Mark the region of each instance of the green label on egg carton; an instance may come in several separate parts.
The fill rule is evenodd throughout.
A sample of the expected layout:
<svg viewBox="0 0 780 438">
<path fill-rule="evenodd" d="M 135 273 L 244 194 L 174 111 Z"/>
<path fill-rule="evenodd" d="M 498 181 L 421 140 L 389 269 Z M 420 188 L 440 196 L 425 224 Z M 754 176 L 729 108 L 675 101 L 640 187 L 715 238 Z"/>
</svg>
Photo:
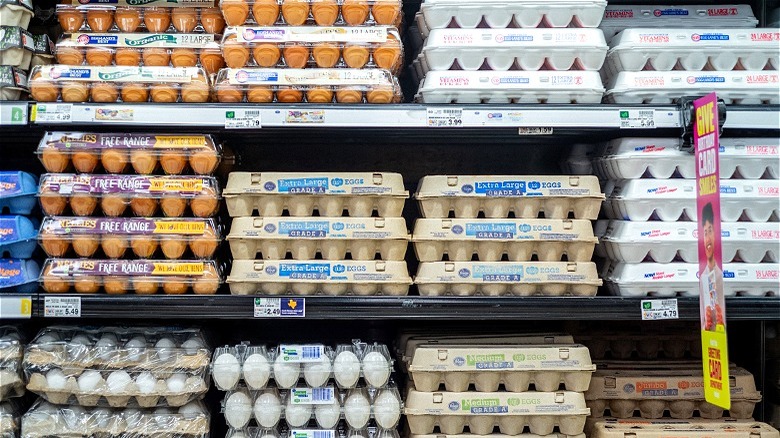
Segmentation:
<svg viewBox="0 0 780 438">
<path fill-rule="evenodd" d="M 321 358 L 325 355 L 325 347 L 321 344 L 312 344 L 310 345 L 280 345 L 279 352 L 284 362 L 296 363 L 315 362 L 319 362 Z"/>
<path fill-rule="evenodd" d="M 329 387 L 319 388 L 293 388 L 290 392 L 290 400 L 292 404 L 307 405 L 333 404 L 336 400 L 335 395 L 335 389 L 330 385 Z"/>
</svg>

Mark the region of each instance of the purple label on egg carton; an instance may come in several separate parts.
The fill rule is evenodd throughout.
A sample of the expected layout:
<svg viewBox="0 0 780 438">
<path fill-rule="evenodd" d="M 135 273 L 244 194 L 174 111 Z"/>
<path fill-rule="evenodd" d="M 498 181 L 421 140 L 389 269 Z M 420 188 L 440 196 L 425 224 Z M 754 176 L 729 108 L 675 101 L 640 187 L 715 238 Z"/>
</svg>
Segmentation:
<svg viewBox="0 0 780 438">
<path fill-rule="evenodd" d="M 203 275 L 205 263 L 201 262 L 176 262 L 129 260 L 53 260 L 48 275 L 62 277 L 85 276 L 118 276 L 122 277 L 155 276 L 184 276 Z"/>
<path fill-rule="evenodd" d="M 193 196 L 200 193 L 206 188 L 216 189 L 216 184 L 213 179 L 200 177 L 148 176 L 124 175 L 74 175 L 66 174 L 60 175 L 52 174 L 47 176 L 41 185 L 41 193 L 51 191 L 62 195 L 85 194 L 99 195 L 104 194 L 121 194 L 141 196 L 146 195 L 158 196 L 165 195 Z"/>
<path fill-rule="evenodd" d="M 132 149 L 194 149 L 206 147 L 211 143 L 206 135 L 164 135 L 142 134 L 121 134 L 117 133 L 107 134 L 85 133 L 49 133 L 44 140 L 44 143 L 40 149 L 52 148 L 65 150 L 76 149 L 98 150 L 115 148 Z"/>
<path fill-rule="evenodd" d="M 20 179 L 18 173 L 5 173 L 7 174 L 0 173 L 0 198 L 4 197 L 8 197 L 18 195 L 22 193 L 22 189 Z"/>
<path fill-rule="evenodd" d="M 89 183 L 91 193 L 127 193 L 148 192 L 151 186 L 151 182 L 149 179 L 140 177 L 130 177 L 100 176 L 93 176 Z"/>
<path fill-rule="evenodd" d="M 43 226 L 43 232 L 61 235 L 68 234 L 77 234 L 81 235 L 88 234 L 102 235 L 107 234 L 132 235 L 152 235 L 156 234 L 179 235 L 202 235 L 207 227 L 206 223 L 203 219 L 184 218 L 167 220 L 136 218 L 77 218 L 70 218 L 48 219 Z M 0 234 L 2 233 L 2 222 L 0 222 Z M 2 242 L 2 234 L 0 240 Z"/>
</svg>

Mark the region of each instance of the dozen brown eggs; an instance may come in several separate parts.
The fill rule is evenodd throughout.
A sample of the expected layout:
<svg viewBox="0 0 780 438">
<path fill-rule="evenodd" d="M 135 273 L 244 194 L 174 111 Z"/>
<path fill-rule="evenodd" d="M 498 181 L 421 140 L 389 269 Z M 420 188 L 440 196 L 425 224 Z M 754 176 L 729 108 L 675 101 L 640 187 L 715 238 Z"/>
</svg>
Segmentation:
<svg viewBox="0 0 780 438">
<path fill-rule="evenodd" d="M 53 257 L 62 257 L 67 256 L 71 249 L 77 256 L 86 258 L 93 257 L 100 248 L 109 259 L 120 259 L 131 253 L 139 258 L 149 258 L 155 255 L 159 249 L 166 259 L 181 259 L 188 248 L 195 258 L 203 259 L 213 257 L 216 251 L 220 241 L 213 228 L 206 228 L 203 234 L 198 236 L 184 236 L 180 235 L 156 236 L 130 235 L 132 236 L 114 235 L 75 234 L 71 236 L 63 236 L 42 231 L 39 237 L 41 245 L 48 256 Z"/>
<path fill-rule="evenodd" d="M 55 48 L 57 62 L 62 65 L 75 66 L 87 65 L 92 66 L 136 66 L 159 67 L 169 66 L 176 67 L 191 67 L 202 66 L 207 74 L 214 74 L 225 65 L 220 48 L 216 46 L 209 48 L 173 48 L 151 47 L 142 48 L 128 47 L 109 48 L 105 47 L 78 47 L 61 44 Z M 117 101 L 113 99 L 104 102 Z"/>
<path fill-rule="evenodd" d="M 306 90 L 289 87 L 279 87 L 275 90 L 266 86 L 247 86 L 231 84 L 226 79 L 216 85 L 216 96 L 218 101 L 224 103 L 235 103 L 245 101 L 255 103 L 267 103 L 276 101 L 282 103 L 299 103 L 303 102 L 316 103 L 330 103 L 334 101 L 338 103 L 360 103 L 365 102 L 375 104 L 386 104 L 400 101 L 400 97 L 393 86 L 371 86 L 369 90 L 364 91 L 363 87 L 344 86 L 336 87 L 311 87 Z"/>
<path fill-rule="evenodd" d="M 114 29 L 114 25 L 120 31 L 126 33 L 139 32 L 142 28 L 151 33 L 159 33 L 172 31 L 187 33 L 194 32 L 200 25 L 207 34 L 221 34 L 225 27 L 225 21 L 221 12 L 218 7 L 204 8 L 181 7 L 169 8 L 164 7 L 102 6 L 81 7 L 64 4 L 57 7 L 57 18 L 64 32 L 71 33 L 89 29 L 93 32 L 107 32 Z"/>
<path fill-rule="evenodd" d="M 77 216 L 88 216 L 100 214 L 110 217 L 121 217 L 129 210 L 137 217 L 149 217 L 157 215 L 158 211 L 165 217 L 183 217 L 188 206 L 194 216 L 204 218 L 213 216 L 218 210 L 219 202 L 216 192 L 210 188 L 204 188 L 204 192 L 188 199 L 183 198 L 179 195 L 164 196 L 160 198 L 154 197 L 132 196 L 113 194 L 108 194 L 98 198 L 91 195 L 77 195 L 65 196 L 45 188 L 40 195 L 41 207 L 46 215 L 55 216 L 63 214 L 69 205 L 71 213 Z"/>
<path fill-rule="evenodd" d="M 398 0 L 285 0 L 222 0 L 221 7 L 227 26 L 238 26 L 250 23 L 250 11 L 252 19 L 257 26 L 269 26 L 282 22 L 292 26 L 304 25 L 311 17 L 318 26 L 329 26 L 337 24 L 340 15 L 345 25 L 356 26 L 366 24 L 372 19 L 377 25 L 399 25 L 401 6 Z"/>
</svg>

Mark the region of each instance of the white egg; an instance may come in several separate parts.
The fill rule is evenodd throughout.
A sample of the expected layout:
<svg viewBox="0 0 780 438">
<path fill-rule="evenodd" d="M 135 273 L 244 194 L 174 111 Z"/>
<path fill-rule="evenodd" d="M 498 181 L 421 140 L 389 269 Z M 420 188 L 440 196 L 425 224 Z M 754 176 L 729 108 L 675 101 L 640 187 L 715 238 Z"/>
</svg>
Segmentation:
<svg viewBox="0 0 780 438">
<path fill-rule="evenodd" d="M 395 427 L 400 418 L 401 412 L 401 408 L 400 401 L 392 390 L 384 390 L 378 395 L 374 401 L 374 416 L 379 427 L 387 429 Z"/>
<path fill-rule="evenodd" d="M 386 357 L 378 352 L 374 351 L 365 355 L 363 359 L 363 373 L 367 383 L 373 387 L 383 387 L 387 382 L 391 373 L 390 365 Z"/>
<path fill-rule="evenodd" d="M 146 349 L 147 343 L 144 337 L 139 335 L 134 337 L 127 342 L 124 346 L 127 352 L 127 356 L 129 360 L 134 361 L 140 361 L 142 352 Z"/>
<path fill-rule="evenodd" d="M 282 411 L 282 406 L 279 398 L 275 393 L 267 392 L 260 395 L 255 402 L 254 407 L 254 416 L 260 426 L 264 428 L 275 427 L 280 420 Z"/>
<path fill-rule="evenodd" d="M 350 388 L 355 386 L 360 376 L 360 362 L 356 355 L 350 351 L 346 350 L 339 353 L 335 359 L 333 366 L 335 379 L 341 387 Z"/>
<path fill-rule="evenodd" d="M 308 385 L 315 387 L 321 387 L 327 383 L 331 375 L 332 370 L 331 359 L 324 355 L 319 358 L 318 362 L 306 363 L 304 366 L 304 377 Z"/>
<path fill-rule="evenodd" d="M 216 384 L 219 389 L 225 390 L 229 390 L 233 389 L 240 379 L 241 367 L 237 358 L 233 355 L 229 353 L 223 353 L 214 360 L 213 364 L 212 373 Z"/>
<path fill-rule="evenodd" d="M 80 406 L 76 405 L 70 405 L 63 407 L 60 411 L 60 415 L 63 419 L 66 424 L 68 429 L 75 430 L 81 426 L 86 418 L 86 413 L 85 409 Z"/>
<path fill-rule="evenodd" d="M 105 429 L 108 425 L 114 415 L 110 409 L 106 408 L 97 408 L 92 410 L 88 420 L 94 425 L 93 427 Z"/>
<path fill-rule="evenodd" d="M 59 390 L 64 389 L 66 385 L 67 379 L 63 372 L 59 369 L 56 368 L 49 371 L 46 375 L 47 385 L 49 389 L 55 390 Z"/>
<path fill-rule="evenodd" d="M 312 405 L 295 404 L 287 403 L 285 410 L 285 418 L 287 423 L 292 427 L 302 427 L 308 423 L 312 416 Z"/>
<path fill-rule="evenodd" d="M 96 342 L 95 347 L 99 358 L 106 360 L 110 360 L 116 349 L 118 345 L 118 341 L 116 336 L 112 333 L 104 333 L 98 341 Z"/>
<path fill-rule="evenodd" d="M 164 430 L 169 430 L 173 428 L 176 423 L 177 418 L 173 416 L 174 412 L 171 408 L 157 408 L 154 412 L 153 419 L 159 429 Z"/>
<path fill-rule="evenodd" d="M 274 378 L 277 384 L 281 388 L 288 389 L 294 386 L 298 382 L 300 373 L 300 363 L 289 363 L 284 361 L 282 355 L 279 355 L 274 362 Z"/>
<path fill-rule="evenodd" d="M 87 370 L 80 375 L 77 380 L 80 391 L 89 393 L 95 390 L 102 380 L 102 376 L 100 372 L 95 370 Z"/>
<path fill-rule="evenodd" d="M 109 393 L 114 394 L 118 394 L 125 393 L 129 386 L 132 382 L 132 378 L 126 371 L 122 370 L 118 370 L 110 373 L 107 378 L 106 381 L 108 388 Z"/>
<path fill-rule="evenodd" d="M 344 410 L 345 418 L 350 427 L 355 428 L 361 428 L 367 425 L 370 418 L 371 408 L 369 400 L 360 392 L 355 392 L 347 398 L 344 404 Z"/>
<path fill-rule="evenodd" d="M 144 395 L 150 395 L 155 391 L 158 380 L 149 372 L 143 372 L 136 377 L 136 383 L 138 387 L 140 393 Z"/>
<path fill-rule="evenodd" d="M 44 334 L 35 340 L 35 346 L 45 351 L 52 351 L 55 347 L 61 340 L 59 335 L 55 332 L 50 332 Z"/>
<path fill-rule="evenodd" d="M 143 414 L 140 410 L 133 408 L 128 408 L 123 411 L 122 415 L 126 422 L 129 428 L 133 428 L 138 426 L 142 419 Z"/>
<path fill-rule="evenodd" d="M 263 355 L 259 353 L 255 353 L 246 358 L 243 365 L 243 377 L 248 386 L 252 389 L 261 389 L 265 388 L 269 380 L 271 371 L 271 366 L 267 358 Z"/>
<path fill-rule="evenodd" d="M 183 393 L 185 390 L 185 386 L 187 378 L 185 374 L 180 373 L 176 373 L 167 378 L 165 382 L 167 387 L 170 392 L 175 393 Z"/>
<path fill-rule="evenodd" d="M 79 334 L 75 336 L 67 343 L 71 346 L 91 346 L 92 342 L 89 337 L 83 334 Z"/>
<path fill-rule="evenodd" d="M 205 348 L 204 343 L 200 339 L 196 337 L 192 337 L 186 341 L 182 344 L 182 348 L 184 348 L 187 355 L 194 355 L 200 350 Z"/>
<path fill-rule="evenodd" d="M 322 428 L 329 429 L 334 428 L 340 419 L 341 412 L 341 408 L 337 402 L 332 404 L 322 405 L 317 405 L 315 408 L 315 417 L 319 426 Z"/>
<path fill-rule="evenodd" d="M 225 403 L 224 411 L 226 420 L 229 426 L 238 429 L 245 427 L 250 421 L 252 413 L 252 402 L 248 395 L 242 392 L 235 392 L 229 396 Z"/>
<path fill-rule="evenodd" d="M 201 416 L 205 414 L 201 405 L 197 402 L 191 402 L 183 406 L 178 409 L 178 413 L 186 418 L 190 419 L 195 418 Z"/>
<path fill-rule="evenodd" d="M 157 354 L 158 358 L 163 361 L 167 361 L 171 359 L 173 355 L 173 349 L 176 348 L 176 345 L 171 338 L 162 338 L 155 343 L 155 347 Z"/>
<path fill-rule="evenodd" d="M 229 434 L 227 438 L 249 438 L 241 431 L 233 431 L 233 432 Z"/>
</svg>

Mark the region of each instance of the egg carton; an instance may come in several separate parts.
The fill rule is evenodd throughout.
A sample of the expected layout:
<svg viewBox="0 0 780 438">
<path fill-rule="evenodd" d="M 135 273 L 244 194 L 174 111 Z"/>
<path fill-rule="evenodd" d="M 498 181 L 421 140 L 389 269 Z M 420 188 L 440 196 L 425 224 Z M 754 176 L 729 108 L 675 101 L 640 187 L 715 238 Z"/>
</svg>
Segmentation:
<svg viewBox="0 0 780 438">
<path fill-rule="evenodd" d="M 47 217 L 43 222 L 39 235 L 41 246 L 49 257 L 64 257 L 72 250 L 80 257 L 93 257 L 99 247 L 108 258 L 121 258 L 131 252 L 136 256 L 142 258 L 150 258 L 157 253 L 158 247 L 166 259 L 179 259 L 183 257 L 188 248 L 193 257 L 200 259 L 213 257 L 221 241 L 221 230 L 212 219 L 179 218 L 175 219 L 153 218 L 96 218 L 74 217 Z"/>
<path fill-rule="evenodd" d="M 531 434 L 544 435 L 553 434 L 557 426 L 558 433 L 566 435 L 578 435 L 583 433 L 586 418 L 590 413 L 582 393 L 564 391 L 560 392 L 504 392 L 494 393 L 472 392 L 419 392 L 411 389 L 407 395 L 404 411 L 412 434 L 432 434 L 437 426 L 442 434 L 462 434 L 467 425 L 471 434 L 482 435 L 491 434 L 497 425 L 501 434 L 512 435 L 520 435 L 528 425 Z"/>
<path fill-rule="evenodd" d="M 284 25 L 291 26 L 300 26 L 304 25 L 315 26 L 363 26 L 367 27 L 382 26 L 392 26 L 399 27 L 402 19 L 402 2 L 398 0 L 331 0 L 327 1 L 317 0 L 220 0 L 219 5 L 229 26 L 253 25 L 264 26 Z"/>
<path fill-rule="evenodd" d="M 188 206 L 195 217 L 210 217 L 216 214 L 219 209 L 220 194 L 218 182 L 214 177 L 196 176 L 158 176 L 124 175 L 56 174 L 45 174 L 41 178 L 38 196 L 45 214 L 51 216 L 61 216 L 68 207 L 74 216 L 88 216 L 102 213 L 107 216 L 114 217 L 124 215 L 128 206 L 136 216 L 151 217 L 160 209 L 166 217 L 182 217 Z"/>
<path fill-rule="evenodd" d="M 142 3 L 122 1 L 109 4 L 92 1 L 73 0 L 58 4 L 56 10 L 57 20 L 65 33 L 88 32 L 101 33 L 112 32 L 133 33 L 137 32 L 154 33 L 183 33 L 204 32 L 210 34 L 221 34 L 225 27 L 225 22 L 218 8 L 214 7 L 214 2 L 198 2 L 200 7 L 182 7 L 176 2 Z"/>
<path fill-rule="evenodd" d="M 696 197 L 696 179 L 637 179 L 616 181 L 611 193 L 606 196 L 606 213 L 610 218 L 637 221 L 646 221 L 655 217 L 666 222 L 677 222 L 683 214 L 691 221 L 697 220 Z M 724 222 L 737 222 L 744 214 L 751 222 L 766 222 L 780 213 L 778 185 L 777 180 L 720 180 L 720 191 L 721 217 Z"/>
<path fill-rule="evenodd" d="M 780 104 L 780 94 L 778 72 L 761 70 L 755 71 L 742 70 L 713 72 L 707 71 L 692 71 L 676 70 L 674 71 L 657 71 L 621 72 L 614 76 L 607 85 L 604 101 L 609 103 L 630 104 L 668 104 L 678 102 L 680 96 L 701 95 L 714 91 L 728 104 Z"/>
<path fill-rule="evenodd" d="M 626 264 L 619 263 L 610 268 L 610 272 L 604 278 L 609 291 L 614 295 L 633 297 L 655 296 L 662 297 L 671 297 L 675 296 L 694 297 L 699 296 L 698 263 L 671 263 L 667 264 L 653 263 Z M 780 269 L 778 263 L 761 263 L 757 264 L 741 263 L 725 263 L 723 267 L 723 284 L 725 296 L 750 296 L 754 297 L 765 296 L 780 296 L 778 281 Z"/>
<path fill-rule="evenodd" d="M 508 438 L 511 436 L 509 435 L 497 433 L 492 433 L 488 435 L 478 435 L 467 433 L 460 434 L 409 434 L 408 438 L 475 438 L 479 437 L 494 438 Z M 529 433 L 523 433 L 515 436 L 522 438 L 585 438 L 586 434 L 572 435 L 566 435 L 558 433 L 555 433 L 543 436 Z"/>
<path fill-rule="evenodd" d="M 590 261 L 597 241 L 593 235 L 592 225 L 588 220 L 550 219 L 416 219 L 412 239 L 417 257 L 420 262 L 431 262 L 443 260 L 445 255 L 452 261 L 470 261 L 476 252 L 480 261 L 501 261 L 503 255 L 507 254 L 509 261 L 530 261 L 534 254 L 539 260 L 548 262 L 559 261 L 565 255 L 570 262 L 581 262 Z"/>
<path fill-rule="evenodd" d="M 340 428 L 327 430 L 323 429 L 292 429 L 280 431 L 272 428 L 247 427 L 242 429 L 236 429 L 230 428 L 225 438 L 399 438 L 400 435 L 396 429 L 392 429 L 386 430 L 373 428 L 353 429 L 344 430 Z"/>
<path fill-rule="evenodd" d="M 27 73 L 17 67 L 5 66 L 0 65 L 0 101 L 15 100 L 19 100 L 23 94 L 27 94 L 28 90 L 27 79 Z"/>
<path fill-rule="evenodd" d="M 12 258 L 29 259 L 36 248 L 37 227 L 33 221 L 23 216 L 16 215 L 12 216 L 0 216 L 0 257 L 7 255 Z"/>
<path fill-rule="evenodd" d="M 683 334 L 668 334 L 649 332 L 645 332 L 641 334 L 615 334 L 598 332 L 600 333 L 578 336 L 577 340 L 588 347 L 593 359 L 603 359 L 609 355 L 612 359 L 630 359 L 636 356 L 643 360 L 656 359 L 661 356 L 666 359 L 681 359 L 688 355 L 694 358 L 701 358 L 700 337 L 698 333 L 689 335 Z"/>
<path fill-rule="evenodd" d="M 32 34 L 20 27 L 16 26 L 0 26 L 0 55 L 2 55 L 2 64 L 26 70 L 30 67 L 30 63 L 34 52 L 34 43 Z"/>
<path fill-rule="evenodd" d="M 594 169 L 603 179 L 635 179 L 648 175 L 654 178 L 669 178 L 677 174 L 685 178 L 695 178 L 695 159 L 691 153 L 682 150 L 682 140 L 678 138 L 620 138 L 609 142 L 603 156 L 594 160 Z M 759 179 L 766 174 L 775 179 L 780 178 L 780 140 L 776 138 L 721 138 L 719 146 L 719 169 L 721 178 L 728 179 L 737 175 L 747 179 Z"/>
<path fill-rule="evenodd" d="M 628 434 L 634 435 L 638 438 L 656 438 L 670 436 L 682 436 L 693 438 L 776 438 L 780 435 L 777 430 L 764 423 L 748 420 L 720 419 L 715 420 L 694 418 L 686 420 L 668 419 L 649 420 L 637 419 L 593 418 L 589 436 L 596 438 L 621 438 Z"/>
<path fill-rule="evenodd" d="M 0 363 L 12 362 L 21 360 L 23 356 L 23 339 L 21 334 L 16 326 L 6 325 L 8 326 L 0 326 Z"/>
<path fill-rule="evenodd" d="M 121 409 L 100 407 L 96 408 L 73 405 L 56 406 L 40 399 L 22 418 L 21 438 L 46 438 L 54 436 L 61 438 L 81 438 L 87 436 L 144 438 L 149 437 L 192 438 L 209 438 L 210 416 L 207 408 L 202 402 L 193 402 L 177 408 L 163 407 L 155 409 L 139 409 L 132 407 Z"/>
<path fill-rule="evenodd" d="M 0 4 L 0 26 L 17 26 L 26 29 L 28 26 L 31 19 L 34 15 L 34 11 L 32 3 L 30 0 L 6 0 Z"/>
<path fill-rule="evenodd" d="M 35 195 L 37 188 L 37 182 L 36 177 L 26 172 L 14 171 L 0 171 L 0 213 L 4 214 L 21 215 L 29 215 L 36 204 Z"/>
<path fill-rule="evenodd" d="M 503 72 L 489 71 L 431 71 L 426 74 L 421 69 L 416 73 L 421 81 L 416 98 L 419 103 L 459 103 L 463 104 L 490 103 L 583 103 L 596 104 L 601 102 L 604 88 L 598 72 L 584 71 L 555 72 L 551 71 L 507 71 Z"/>
<path fill-rule="evenodd" d="M 8 400 L 8 399 L 22 396 L 25 391 L 25 386 L 18 368 L 14 369 L 5 368 L 11 364 L 4 364 L 0 369 L 0 401 Z"/>
<path fill-rule="evenodd" d="M 537 218 L 542 212 L 545 218 L 558 219 L 566 218 L 571 214 L 578 219 L 597 219 L 603 196 L 597 178 L 593 176 L 516 176 L 486 175 L 482 176 L 452 175 L 423 176 L 414 195 L 424 218 L 447 218 L 452 212 L 456 218 L 477 218 L 481 212 L 486 218 L 504 218 L 512 216 L 519 218 Z"/>
<path fill-rule="evenodd" d="M 28 260 L 9 258 L 11 259 L 0 258 L 0 292 L 5 292 L 27 294 L 35 293 L 38 289 L 37 282 L 40 271 L 38 263 L 34 260 Z"/>
<path fill-rule="evenodd" d="M 24 412 L 24 406 L 16 400 L 10 400 L 1 402 L 0 403 L 0 438 L 15 438 L 19 437 L 19 432 L 21 424 L 21 417 Z"/>
<path fill-rule="evenodd" d="M 263 259 L 284 259 L 289 252 L 295 260 L 315 259 L 318 254 L 325 260 L 344 260 L 349 252 L 353 260 L 374 260 L 377 254 L 384 260 L 403 261 L 410 238 L 404 218 L 354 218 L 350 217 L 336 218 L 319 217 L 305 218 L 258 218 L 242 217 L 233 219 L 231 231 L 227 238 L 234 259 L 254 259 L 256 255 L 261 254 Z"/>
<path fill-rule="evenodd" d="M 282 216 L 285 210 L 292 216 L 311 216 L 315 210 L 322 216 L 340 217 L 346 209 L 351 217 L 370 217 L 374 211 L 378 211 L 380 217 L 400 217 L 406 199 L 410 196 L 404 188 L 402 175 L 398 173 L 285 173 L 265 172 L 261 173 L 239 172 L 231 172 L 223 194 L 231 217 L 250 216 L 257 210 L 262 217 Z"/>
<path fill-rule="evenodd" d="M 325 385 L 333 378 L 338 387 L 344 389 L 354 389 L 362 377 L 367 387 L 380 388 L 387 385 L 393 368 L 393 363 L 386 345 L 378 344 L 367 344 L 355 339 L 352 344 L 341 344 L 333 348 L 321 344 L 281 345 L 277 349 L 269 350 L 264 346 L 248 346 L 243 344 L 221 347 L 215 351 L 212 366 L 212 373 L 216 387 L 224 391 L 235 390 L 240 382 L 244 382 L 247 388 L 254 391 L 265 389 L 272 378 L 277 388 L 292 389 L 303 378 L 307 386 L 320 387 Z"/>
<path fill-rule="evenodd" d="M 54 63 L 54 45 L 47 33 L 39 35 L 33 35 L 34 45 L 34 53 L 31 61 L 31 65 L 49 65 Z"/>
<path fill-rule="evenodd" d="M 529 262 L 525 263 L 499 262 L 423 262 L 419 266 L 414 282 L 421 296 L 472 296 L 476 295 L 489 296 L 530 296 L 534 295 L 553 296 L 595 296 L 598 288 L 601 284 L 595 264 L 588 262 L 575 263 L 559 262 Z"/>
</svg>

